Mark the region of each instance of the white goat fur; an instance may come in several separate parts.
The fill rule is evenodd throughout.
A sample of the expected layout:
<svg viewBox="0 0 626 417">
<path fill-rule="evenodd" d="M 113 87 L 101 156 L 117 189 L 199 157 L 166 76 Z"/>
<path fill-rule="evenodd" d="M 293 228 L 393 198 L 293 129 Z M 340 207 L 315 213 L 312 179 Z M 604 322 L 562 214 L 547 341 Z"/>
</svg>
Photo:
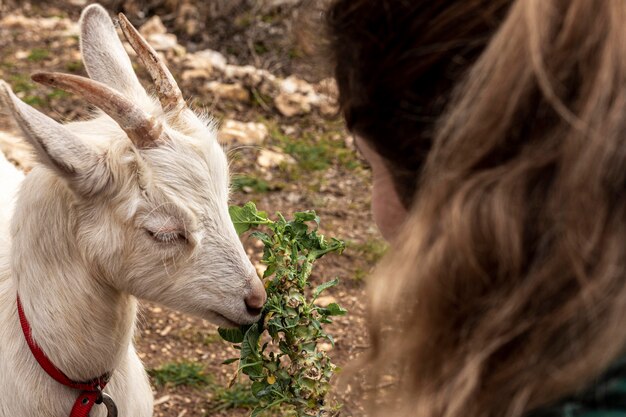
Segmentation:
<svg viewBox="0 0 626 417">
<path fill-rule="evenodd" d="M 162 122 L 170 139 L 165 145 L 143 150 L 137 149 L 113 120 L 102 113 L 92 120 L 60 125 L 19 101 L 0 80 L 0 102 L 11 111 L 42 162 L 23 181 L 9 232 L 3 227 L 0 234 L 0 312 L 0 417 L 67 417 L 79 392 L 56 383 L 36 363 L 21 332 L 16 307 L 16 294 L 20 294 L 25 314 L 31 324 L 33 338 L 56 366 L 75 381 L 89 380 L 114 369 L 113 376 L 105 391 L 115 399 L 122 417 L 152 416 L 152 395 L 147 376 L 132 344 L 138 297 L 223 324 L 251 323 L 258 318 L 247 312 L 244 298 L 264 289 L 241 245 L 228 214 L 228 163 L 210 122 L 185 109 L 182 122 L 172 127 L 157 101 L 147 95 L 137 79 L 107 12 L 96 4 L 85 9 L 81 21 L 83 59 L 90 77 L 118 90 L 151 115 Z M 14 182 L 4 181 L 6 162 L 2 157 L 0 164 L 2 201 L 10 201 Z M 107 415 L 102 405 L 93 407 L 91 417 Z M 62 172 L 60 165 L 72 167 L 74 172 Z M 158 233 L 162 242 L 150 235 Z"/>
</svg>

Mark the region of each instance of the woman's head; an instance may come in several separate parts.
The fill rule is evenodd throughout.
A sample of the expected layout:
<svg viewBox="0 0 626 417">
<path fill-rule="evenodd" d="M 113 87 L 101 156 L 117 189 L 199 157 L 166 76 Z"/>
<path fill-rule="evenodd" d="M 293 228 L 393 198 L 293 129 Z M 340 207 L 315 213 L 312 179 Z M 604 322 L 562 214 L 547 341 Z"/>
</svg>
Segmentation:
<svg viewBox="0 0 626 417">
<path fill-rule="evenodd" d="M 431 1 L 397 1 L 345 0 L 336 2 L 329 10 L 327 20 L 330 33 L 331 52 L 335 67 L 335 77 L 341 90 L 340 103 L 350 130 L 359 136 L 387 161 L 398 194 L 405 208 L 411 205 L 423 164 L 432 144 L 435 124 L 448 101 L 452 89 L 483 49 L 490 36 L 496 29 L 511 0 Z"/>
<path fill-rule="evenodd" d="M 388 362 L 400 363 L 402 384 L 393 391 L 405 415 L 485 416 L 517 415 L 579 389 L 625 348 L 626 282 L 626 3 L 579 0 L 439 1 L 335 0 L 327 13 L 341 101 L 349 128 L 381 156 L 394 179 L 395 188 L 411 211 L 395 248 L 383 263 L 371 285 L 371 327 L 373 346 L 368 372 L 377 380 L 389 372 Z"/>
</svg>

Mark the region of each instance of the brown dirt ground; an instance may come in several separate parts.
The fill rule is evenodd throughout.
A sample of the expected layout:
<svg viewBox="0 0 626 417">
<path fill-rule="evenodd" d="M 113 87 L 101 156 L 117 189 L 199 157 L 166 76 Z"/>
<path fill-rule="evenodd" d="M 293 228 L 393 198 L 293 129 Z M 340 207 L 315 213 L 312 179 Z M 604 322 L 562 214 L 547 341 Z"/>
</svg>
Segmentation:
<svg viewBox="0 0 626 417">
<path fill-rule="evenodd" d="M 361 163 L 351 147 L 349 136 L 338 118 L 324 118 L 314 113 L 299 117 L 284 118 L 275 109 L 252 103 L 232 103 L 221 101 L 202 93 L 192 81 L 180 85 L 186 96 L 206 105 L 218 119 L 229 118 L 244 121 L 261 121 L 270 127 L 271 136 L 265 146 L 285 150 L 285 139 L 308 146 L 296 157 L 309 161 L 289 168 L 262 169 L 255 164 L 258 148 L 231 149 L 232 172 L 268 181 L 271 191 L 233 192 L 233 203 L 241 204 L 252 199 L 262 209 L 272 212 L 290 213 L 314 208 L 322 218 L 322 233 L 347 240 L 349 246 L 342 256 L 331 255 L 319 262 L 313 277 L 314 284 L 340 276 L 341 284 L 329 292 L 350 312 L 337 320 L 329 329 L 337 341 L 329 356 L 341 367 L 367 348 L 364 311 L 364 278 L 380 256 L 382 244 L 369 213 L 369 171 Z M 177 1 L 138 1 L 108 0 L 103 2 L 112 12 L 126 11 L 137 25 L 154 13 L 164 16 L 163 21 L 189 51 L 210 48 L 222 51 L 233 64 L 249 64 L 268 69 L 280 76 L 294 74 L 307 79 L 314 79 L 318 69 L 303 57 L 290 32 L 298 12 L 295 6 L 275 8 L 265 14 L 250 2 L 240 0 L 197 2 L 196 14 L 181 20 L 176 12 Z M 250 409 L 235 408 L 216 412 L 211 411 L 233 372 L 235 365 L 221 366 L 222 360 L 235 356 L 235 350 L 216 336 L 216 327 L 208 322 L 145 302 L 142 307 L 136 344 L 146 367 L 151 370 L 167 363 L 185 361 L 201 363 L 214 382 L 208 386 L 199 388 L 166 386 L 154 388 L 156 401 L 155 415 L 164 417 L 237 416 L 250 415 Z M 78 59 L 78 40 L 53 28 L 31 31 L 18 27 L 0 28 L 0 77 L 16 88 L 38 108 L 62 122 L 88 116 L 88 109 L 78 100 L 68 95 L 52 95 L 45 87 L 31 85 L 29 73 L 42 69 L 84 74 Z M 46 2 L 4 2 L 0 1 L 0 18 L 9 14 L 37 17 L 63 16 L 77 19 L 81 9 L 69 1 L 53 0 Z M 348 391 L 337 394 L 344 405 L 342 416 L 362 415 L 361 399 L 352 397 Z M 260 257 L 260 248 L 249 240 L 243 240 L 249 254 L 257 261 Z M 0 130 L 12 130 L 12 124 L 0 114 Z M 175 77 L 180 73 L 176 62 L 170 62 Z M 194 24 L 200 29 L 185 29 Z"/>
</svg>

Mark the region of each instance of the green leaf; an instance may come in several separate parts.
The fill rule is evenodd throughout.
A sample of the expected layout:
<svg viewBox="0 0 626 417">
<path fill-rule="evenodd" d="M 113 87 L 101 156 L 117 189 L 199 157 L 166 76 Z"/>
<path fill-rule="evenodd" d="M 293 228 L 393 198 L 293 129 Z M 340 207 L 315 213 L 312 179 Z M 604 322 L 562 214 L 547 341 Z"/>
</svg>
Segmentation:
<svg viewBox="0 0 626 417">
<path fill-rule="evenodd" d="M 228 359 L 222 362 L 223 365 L 227 365 L 238 361 L 241 359 L 239 358 L 230 358 L 232 359 Z"/>
<path fill-rule="evenodd" d="M 305 222 L 311 221 L 315 221 L 318 225 L 320 221 L 320 218 L 316 215 L 315 211 L 307 211 L 305 212 L 298 212 L 294 213 L 294 221 Z"/>
<path fill-rule="evenodd" d="M 225 340 L 231 343 L 241 343 L 244 339 L 244 333 L 238 328 L 218 328 L 218 334 Z"/>
<path fill-rule="evenodd" d="M 341 307 L 336 303 L 331 303 L 324 309 L 323 309 L 325 314 L 331 316 L 336 316 L 345 315 L 347 312 L 347 310 Z"/>
<path fill-rule="evenodd" d="M 267 386 L 266 387 L 267 384 L 263 382 L 259 381 L 256 381 L 252 383 L 251 388 L 253 394 L 257 397 L 261 396 L 258 394 L 263 391 Z"/>
<path fill-rule="evenodd" d="M 328 253 L 333 252 L 342 253 L 345 248 L 345 243 L 333 238 L 330 245 L 323 241 L 324 236 L 320 236 L 320 249 L 316 250 L 312 250 L 309 254 L 309 259 L 318 259 Z"/>
<path fill-rule="evenodd" d="M 235 227 L 236 232 L 240 235 L 247 231 L 253 226 L 258 225 L 270 224 L 273 222 L 267 218 L 267 213 L 262 211 L 258 211 L 254 203 L 248 202 L 243 207 L 237 206 L 229 206 L 229 213 L 232 221 Z"/>
<path fill-rule="evenodd" d="M 319 295 L 324 291 L 338 284 L 339 280 L 337 279 L 333 279 L 335 280 L 332 280 L 322 284 L 315 288 L 313 292 L 313 301 L 318 298 Z"/>
<path fill-rule="evenodd" d="M 260 335 L 257 323 L 254 323 L 248 330 L 243 337 L 241 355 L 242 361 L 252 358 L 252 360 L 256 360 L 259 355 L 259 341 Z"/>
</svg>

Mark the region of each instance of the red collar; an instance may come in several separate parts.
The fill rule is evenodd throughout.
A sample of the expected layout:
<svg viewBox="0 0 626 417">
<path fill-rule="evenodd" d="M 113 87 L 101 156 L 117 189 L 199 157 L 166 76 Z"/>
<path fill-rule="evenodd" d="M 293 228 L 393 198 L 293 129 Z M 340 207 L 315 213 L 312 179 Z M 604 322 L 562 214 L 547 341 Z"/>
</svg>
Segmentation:
<svg viewBox="0 0 626 417">
<path fill-rule="evenodd" d="M 46 372 L 52 378 L 59 383 L 67 387 L 81 391 L 75 402 L 69 417 L 87 417 L 94 404 L 98 404 L 102 402 L 102 390 L 110 379 L 110 373 L 106 374 L 87 382 L 79 382 L 73 381 L 55 366 L 37 344 L 33 340 L 30 326 L 25 316 L 20 299 L 18 294 L 17 301 L 17 307 L 21 326 L 28 345 L 33 355 L 39 364 Z"/>
</svg>

